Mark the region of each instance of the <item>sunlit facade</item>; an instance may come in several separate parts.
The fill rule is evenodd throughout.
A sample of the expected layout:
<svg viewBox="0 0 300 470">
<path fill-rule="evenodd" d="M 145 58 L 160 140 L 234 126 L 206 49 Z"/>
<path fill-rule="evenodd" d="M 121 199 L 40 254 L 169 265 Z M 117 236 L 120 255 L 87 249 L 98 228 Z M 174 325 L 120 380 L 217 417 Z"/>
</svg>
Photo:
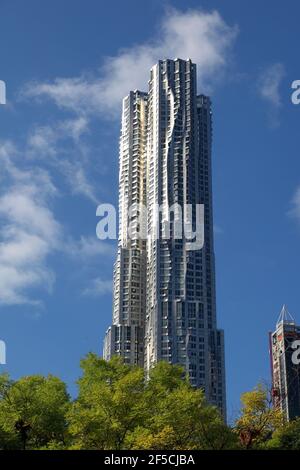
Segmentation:
<svg viewBox="0 0 300 470">
<path fill-rule="evenodd" d="M 120 155 L 120 221 L 119 248 L 114 275 L 114 296 L 113 325 L 107 332 L 104 347 L 104 357 L 108 358 L 115 354 L 121 354 L 127 362 L 143 364 L 147 371 L 157 361 L 162 360 L 183 365 L 193 386 L 203 388 L 209 401 L 219 407 L 225 416 L 226 408 L 224 346 L 224 331 L 217 329 L 216 314 L 215 271 L 213 229 L 211 156 L 212 134 L 212 116 L 210 99 L 203 95 L 197 95 L 196 65 L 189 60 L 161 60 L 151 69 L 148 93 L 132 92 L 123 100 L 123 110 Z M 192 206 L 192 226 L 196 223 L 195 206 L 204 204 L 204 245 L 197 249 L 192 249 L 184 231 L 181 238 L 175 237 L 175 214 L 169 209 L 178 204 L 182 210 L 182 224 L 186 217 L 187 205 Z M 127 229 L 134 214 L 128 215 L 129 206 L 134 202 L 143 202 L 147 208 L 146 219 L 139 222 L 146 227 L 147 240 L 127 240 Z M 169 227 L 169 239 L 161 236 L 166 222 Z M 156 209 L 157 205 L 161 208 L 158 219 Z M 139 171 L 129 171 L 137 164 Z M 152 235 L 158 233 L 158 238 Z"/>
</svg>

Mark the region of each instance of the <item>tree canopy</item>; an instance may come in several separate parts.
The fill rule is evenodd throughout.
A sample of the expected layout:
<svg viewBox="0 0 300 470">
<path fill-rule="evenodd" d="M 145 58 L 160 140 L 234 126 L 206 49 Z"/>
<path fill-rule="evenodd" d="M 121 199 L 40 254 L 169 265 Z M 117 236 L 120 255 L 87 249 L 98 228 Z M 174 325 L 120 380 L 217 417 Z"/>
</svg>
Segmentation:
<svg viewBox="0 0 300 470">
<path fill-rule="evenodd" d="M 226 427 L 217 409 L 207 404 L 202 391 L 194 389 L 184 377 L 183 371 L 180 367 L 161 362 L 155 365 L 151 371 L 149 378 L 145 378 L 143 369 L 124 365 L 118 356 L 107 362 L 90 353 L 82 362 L 83 375 L 79 380 L 79 395 L 68 413 L 69 428 L 72 438 L 72 448 L 87 449 L 173 449 L 224 448 L 232 443 L 234 437 L 232 432 Z"/>
<path fill-rule="evenodd" d="M 109 361 L 104 360 L 91 352 L 81 362 L 82 374 L 78 381 L 78 396 L 72 400 L 68 394 L 65 383 L 55 376 L 32 375 L 13 380 L 6 374 L 0 375 L 0 449 L 97 449 L 102 450 L 147 449 L 156 450 L 235 449 L 239 448 L 252 449 L 300 449 L 300 419 L 284 424 L 280 410 L 273 410 L 268 390 L 260 384 L 254 390 L 244 393 L 241 398 L 242 405 L 240 414 L 233 427 L 225 423 L 218 409 L 207 402 L 203 390 L 192 387 L 182 368 L 177 365 L 171 365 L 166 362 L 158 362 L 146 377 L 143 369 L 125 364 L 117 355 Z"/>
<path fill-rule="evenodd" d="M 252 391 L 244 393 L 241 397 L 242 407 L 240 416 L 236 422 L 235 430 L 239 436 L 241 445 L 247 449 L 255 447 L 258 448 L 263 446 L 272 436 L 273 432 L 281 426 L 283 422 L 281 411 L 273 408 L 271 398 L 267 388 L 260 384 Z"/>
<path fill-rule="evenodd" d="M 11 448 L 15 449 L 24 448 L 41 448 L 48 445 L 52 442 L 64 444 L 67 431 L 67 427 L 66 414 L 70 405 L 70 399 L 66 389 L 66 385 L 58 378 L 50 375 L 45 377 L 39 375 L 27 376 L 15 381 L 13 381 L 5 374 L 0 377 L 0 445 L 2 449 Z"/>
</svg>

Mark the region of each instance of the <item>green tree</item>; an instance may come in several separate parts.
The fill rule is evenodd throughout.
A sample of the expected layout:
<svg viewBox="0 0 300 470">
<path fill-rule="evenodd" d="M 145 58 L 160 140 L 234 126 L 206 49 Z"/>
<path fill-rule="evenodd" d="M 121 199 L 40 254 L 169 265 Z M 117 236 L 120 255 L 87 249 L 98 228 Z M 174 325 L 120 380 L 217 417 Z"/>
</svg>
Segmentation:
<svg viewBox="0 0 300 470">
<path fill-rule="evenodd" d="M 271 449 L 290 450 L 300 450 L 300 418 L 299 418 L 287 423 L 275 430 L 273 434 L 272 438 L 267 444 L 267 448 Z"/>
<path fill-rule="evenodd" d="M 129 432 L 133 431 L 135 427 L 143 423 L 147 407 L 145 403 L 144 388 L 144 374 L 142 369 L 126 365 L 116 356 L 108 362 L 91 353 L 80 362 L 83 370 L 83 375 L 79 380 L 79 397 L 74 403 L 68 415 L 70 426 L 70 432 L 73 438 L 73 448 L 84 449 L 123 449 L 125 440 Z"/>
<path fill-rule="evenodd" d="M 73 404 L 68 414 L 69 428 L 72 439 L 72 449 L 184 449 L 209 448 L 218 449 L 232 447 L 237 437 L 224 423 L 217 409 L 207 404 L 202 390 L 193 389 L 185 377 L 182 368 L 163 362 L 156 364 L 150 372 L 150 378 L 145 378 L 143 369 L 125 365 L 119 357 L 113 357 L 108 363 L 94 354 L 89 354 L 81 363 L 83 374 L 79 381 L 79 397 Z"/>
<path fill-rule="evenodd" d="M 82 375 L 78 381 L 79 389 L 78 398 L 71 403 L 64 383 L 58 378 L 51 376 L 45 377 L 37 375 L 24 377 L 16 381 L 11 380 L 7 374 L 0 375 L 0 449 L 6 449 L 149 449 L 224 449 L 237 447 L 237 436 L 224 422 L 217 409 L 207 403 L 203 391 L 191 386 L 181 367 L 163 362 L 157 363 L 146 378 L 143 369 L 125 364 L 120 357 L 114 357 L 108 362 L 91 353 L 81 361 Z"/>
<path fill-rule="evenodd" d="M 271 438 L 274 431 L 282 425 L 282 415 L 280 411 L 273 408 L 269 392 L 263 385 L 260 384 L 252 391 L 244 393 L 241 397 L 242 406 L 241 415 L 236 422 L 235 430 L 239 436 L 241 444 L 244 448 L 249 449 L 255 447 L 263 447 L 266 442 Z"/>
<path fill-rule="evenodd" d="M 12 433 L 3 428 L 2 424 L 5 420 L 3 415 L 2 417 L 0 412 L 0 449 L 2 450 L 15 449 L 19 448 L 19 441 L 15 432 Z M 7 396 L 9 390 L 11 386 L 12 382 L 7 373 L 0 374 L 0 402 L 2 402 Z"/>
<path fill-rule="evenodd" d="M 149 408 L 147 420 L 142 427 L 137 428 L 128 439 L 127 446 L 136 449 L 176 449 L 180 450 L 189 449 L 220 449 L 233 447 L 236 439 L 232 431 L 226 426 L 217 409 L 206 402 L 203 391 L 192 387 L 179 366 L 173 366 L 165 362 L 160 362 L 154 366 L 150 374 L 150 379 L 147 383 L 145 391 L 147 398 L 146 402 Z"/>
<path fill-rule="evenodd" d="M 2 375 L 0 379 L 0 437 L 2 448 L 36 448 L 45 447 L 52 442 L 64 443 L 67 433 L 66 413 L 69 406 L 69 397 L 67 393 L 65 384 L 59 379 L 50 375 L 46 377 L 38 375 L 24 377 L 16 381 L 11 381 L 7 375 Z"/>
</svg>

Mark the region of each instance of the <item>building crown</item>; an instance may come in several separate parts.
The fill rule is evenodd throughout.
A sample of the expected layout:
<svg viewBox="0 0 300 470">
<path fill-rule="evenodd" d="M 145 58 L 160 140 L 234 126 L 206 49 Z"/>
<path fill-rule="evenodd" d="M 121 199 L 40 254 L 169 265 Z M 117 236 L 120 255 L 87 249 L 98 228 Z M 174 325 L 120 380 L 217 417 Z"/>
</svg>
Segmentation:
<svg viewBox="0 0 300 470">
<path fill-rule="evenodd" d="M 289 312 L 286 305 L 284 304 L 280 313 L 279 317 L 277 321 L 276 326 L 278 326 L 281 324 L 295 324 L 295 320 Z"/>
</svg>

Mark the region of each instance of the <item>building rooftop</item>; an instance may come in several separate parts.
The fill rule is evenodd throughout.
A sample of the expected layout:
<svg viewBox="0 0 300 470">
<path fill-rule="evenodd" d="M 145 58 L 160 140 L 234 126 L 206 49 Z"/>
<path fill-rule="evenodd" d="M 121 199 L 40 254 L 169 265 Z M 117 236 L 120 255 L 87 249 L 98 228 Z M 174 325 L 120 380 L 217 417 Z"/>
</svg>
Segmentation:
<svg viewBox="0 0 300 470">
<path fill-rule="evenodd" d="M 281 324 L 291 324 L 295 325 L 295 320 L 289 312 L 286 305 L 284 304 L 280 313 L 279 317 L 277 321 L 276 326 L 278 326 Z"/>
</svg>

